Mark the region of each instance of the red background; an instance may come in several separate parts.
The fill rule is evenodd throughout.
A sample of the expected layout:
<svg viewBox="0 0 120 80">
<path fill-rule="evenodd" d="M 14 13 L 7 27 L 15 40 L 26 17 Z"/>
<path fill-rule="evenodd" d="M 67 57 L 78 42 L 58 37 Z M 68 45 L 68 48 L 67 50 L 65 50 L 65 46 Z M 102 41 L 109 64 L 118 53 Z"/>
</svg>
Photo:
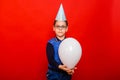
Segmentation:
<svg viewBox="0 0 120 80">
<path fill-rule="evenodd" d="M 71 36 L 75 38 L 81 43 L 83 51 L 82 57 L 80 61 L 77 66 L 78 68 L 73 76 L 73 80 L 120 80 L 120 46 L 119 48 L 120 42 L 120 0 L 65 0 L 12 0 L 1 0 L 0 3 L 0 80 L 46 80 L 47 62 L 47 60 L 45 50 L 46 44 L 48 39 L 52 38 L 54 36 L 54 32 L 52 30 L 52 25 L 55 18 L 61 2 L 62 2 L 64 7 L 65 13 L 69 23 L 69 30 L 67 34 L 68 37 Z"/>
</svg>

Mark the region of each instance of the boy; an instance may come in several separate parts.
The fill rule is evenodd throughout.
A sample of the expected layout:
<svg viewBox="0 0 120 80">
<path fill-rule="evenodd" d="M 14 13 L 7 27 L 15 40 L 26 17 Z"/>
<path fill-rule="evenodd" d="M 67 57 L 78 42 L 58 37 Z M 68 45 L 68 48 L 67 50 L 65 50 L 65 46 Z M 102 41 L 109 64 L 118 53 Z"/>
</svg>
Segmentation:
<svg viewBox="0 0 120 80">
<path fill-rule="evenodd" d="M 70 69 L 68 68 L 64 65 L 62 63 L 59 57 L 58 53 L 58 49 L 60 44 L 65 38 L 65 34 L 68 30 L 68 23 L 66 19 L 62 5 L 61 3 L 61 5 L 58 12 L 57 16 L 54 22 L 53 31 L 55 32 L 56 36 L 56 37 L 51 39 L 51 40 L 48 41 L 46 49 L 47 56 L 49 65 L 48 66 L 47 79 L 50 80 L 71 80 L 71 76 L 74 72 L 74 69 Z"/>
</svg>

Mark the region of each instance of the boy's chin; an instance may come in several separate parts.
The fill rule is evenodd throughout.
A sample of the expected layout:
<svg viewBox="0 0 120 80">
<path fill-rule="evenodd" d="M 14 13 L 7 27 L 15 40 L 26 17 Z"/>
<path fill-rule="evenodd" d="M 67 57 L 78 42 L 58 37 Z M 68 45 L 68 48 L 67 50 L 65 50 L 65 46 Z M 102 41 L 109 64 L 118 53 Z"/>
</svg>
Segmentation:
<svg viewBox="0 0 120 80">
<path fill-rule="evenodd" d="M 58 37 L 64 37 L 64 35 L 58 35 Z"/>
</svg>

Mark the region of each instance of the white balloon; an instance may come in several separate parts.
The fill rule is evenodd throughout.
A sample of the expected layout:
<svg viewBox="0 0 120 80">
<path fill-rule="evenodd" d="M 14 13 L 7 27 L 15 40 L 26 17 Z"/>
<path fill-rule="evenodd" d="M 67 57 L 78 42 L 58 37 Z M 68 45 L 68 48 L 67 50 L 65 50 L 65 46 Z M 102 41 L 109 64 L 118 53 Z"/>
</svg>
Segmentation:
<svg viewBox="0 0 120 80">
<path fill-rule="evenodd" d="M 70 69 L 75 67 L 79 61 L 81 57 L 82 53 L 82 49 L 80 44 L 76 39 L 72 38 L 67 38 L 63 40 L 60 45 L 58 51 L 60 59 L 64 65 L 66 65 L 69 69 L 70 67 Z"/>
</svg>

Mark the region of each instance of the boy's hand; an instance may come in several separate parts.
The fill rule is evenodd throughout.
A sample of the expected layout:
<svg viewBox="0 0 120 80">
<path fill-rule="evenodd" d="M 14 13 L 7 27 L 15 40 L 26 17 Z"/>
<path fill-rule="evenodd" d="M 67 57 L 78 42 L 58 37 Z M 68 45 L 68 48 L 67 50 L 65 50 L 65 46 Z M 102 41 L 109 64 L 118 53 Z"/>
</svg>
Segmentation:
<svg viewBox="0 0 120 80">
<path fill-rule="evenodd" d="M 75 67 L 71 69 L 67 68 L 67 66 L 63 65 L 59 65 L 58 68 L 64 71 L 65 71 L 70 75 L 72 75 L 73 74 L 75 69 L 77 69 L 77 67 Z"/>
<path fill-rule="evenodd" d="M 78 68 L 76 67 L 75 67 L 71 69 L 71 72 L 68 72 L 69 75 L 73 75 L 74 74 L 74 70 Z"/>
</svg>

